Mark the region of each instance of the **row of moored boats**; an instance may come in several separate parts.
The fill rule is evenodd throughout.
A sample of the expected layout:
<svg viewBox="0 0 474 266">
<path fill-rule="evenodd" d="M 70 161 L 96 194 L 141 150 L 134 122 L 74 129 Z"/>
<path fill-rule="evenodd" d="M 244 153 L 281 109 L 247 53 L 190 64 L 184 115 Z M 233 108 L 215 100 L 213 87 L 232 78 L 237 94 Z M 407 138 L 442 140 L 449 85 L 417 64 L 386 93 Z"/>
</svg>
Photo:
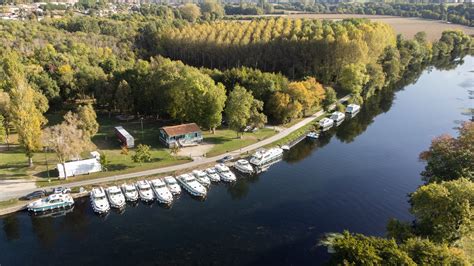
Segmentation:
<svg viewBox="0 0 474 266">
<path fill-rule="evenodd" d="M 217 164 L 216 166 L 203 170 L 194 170 L 193 172 L 180 175 L 176 177 L 170 176 L 149 180 L 141 180 L 134 184 L 124 184 L 120 186 L 113 186 L 105 188 L 99 187 L 94 187 L 90 194 L 90 199 L 93 210 L 97 213 L 106 213 L 112 208 L 120 209 L 125 207 L 126 202 L 135 202 L 139 200 L 146 202 L 151 202 L 156 201 L 165 205 L 172 205 L 175 195 L 181 194 L 182 188 L 194 196 L 199 197 L 206 197 L 208 189 L 212 182 L 220 182 L 218 181 L 231 182 L 236 181 L 236 177 L 234 173 L 230 171 L 229 167 L 223 164 Z"/>
</svg>

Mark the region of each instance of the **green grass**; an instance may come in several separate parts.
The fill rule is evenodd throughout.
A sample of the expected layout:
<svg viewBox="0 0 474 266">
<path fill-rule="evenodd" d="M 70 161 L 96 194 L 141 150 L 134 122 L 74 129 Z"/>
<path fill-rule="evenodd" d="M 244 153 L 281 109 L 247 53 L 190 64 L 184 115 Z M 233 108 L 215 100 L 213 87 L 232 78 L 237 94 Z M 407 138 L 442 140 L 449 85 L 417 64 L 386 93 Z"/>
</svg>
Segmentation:
<svg viewBox="0 0 474 266">
<path fill-rule="evenodd" d="M 242 138 L 237 137 L 236 132 L 231 130 L 225 129 L 221 130 L 217 130 L 215 134 L 209 133 L 204 133 L 204 141 L 215 145 L 206 155 L 210 157 L 225 153 L 230 151 L 237 150 L 244 147 L 255 143 L 276 134 L 276 132 L 272 129 L 264 128 L 259 130 L 254 133 L 244 133 Z"/>
<path fill-rule="evenodd" d="M 114 175 L 120 173 L 127 173 L 157 168 L 181 163 L 190 162 L 190 158 L 176 157 L 170 155 L 169 151 L 160 144 L 158 138 L 158 130 L 163 124 L 152 119 L 143 121 L 143 133 L 141 129 L 141 124 L 139 120 L 134 120 L 129 122 L 119 121 L 114 118 L 110 118 L 107 116 L 99 116 L 98 121 L 100 125 L 99 132 L 92 140 L 95 145 L 97 150 L 107 154 L 110 163 L 108 172 L 99 173 L 71 178 L 66 181 L 55 181 L 57 174 L 55 170 L 57 162 L 56 155 L 52 152 L 46 154 L 42 152 L 35 153 L 33 157 L 34 165 L 32 168 L 28 167 L 27 158 L 24 154 L 23 150 L 17 146 L 12 147 L 10 151 L 2 151 L 0 154 L 0 179 L 36 178 L 38 185 L 42 186 L 53 185 L 56 183 L 63 183 L 75 180 L 91 179 L 106 176 Z M 135 145 L 142 144 L 146 144 L 151 146 L 152 162 L 146 163 L 142 165 L 135 163 L 130 159 L 134 149 L 129 150 L 128 155 L 123 154 L 118 141 L 114 134 L 113 127 L 121 125 L 135 137 Z M 49 124 L 55 124 L 61 121 L 61 114 L 48 115 Z M 46 165 L 47 160 L 51 182 L 48 182 L 48 173 Z M 12 136 L 10 140 L 15 140 L 17 136 Z M 84 156 L 88 156 L 87 152 Z"/>
<path fill-rule="evenodd" d="M 1 201 L 0 202 L 0 209 L 3 209 L 11 207 L 16 205 L 20 202 L 19 201 L 18 199 L 9 199 L 11 200 Z"/>
</svg>

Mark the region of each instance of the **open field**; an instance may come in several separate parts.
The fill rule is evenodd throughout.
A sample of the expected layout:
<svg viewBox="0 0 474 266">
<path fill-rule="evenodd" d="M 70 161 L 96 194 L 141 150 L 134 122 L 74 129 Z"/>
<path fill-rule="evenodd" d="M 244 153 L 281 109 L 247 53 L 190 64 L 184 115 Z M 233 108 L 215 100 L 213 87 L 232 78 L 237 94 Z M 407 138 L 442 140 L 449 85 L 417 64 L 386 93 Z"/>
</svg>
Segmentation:
<svg viewBox="0 0 474 266">
<path fill-rule="evenodd" d="M 291 14 L 286 17 L 293 18 L 312 18 L 319 19 L 338 20 L 350 18 L 367 18 L 373 21 L 386 23 L 392 26 L 397 34 L 401 34 L 408 38 L 412 38 L 417 32 L 422 31 L 427 32 L 427 38 L 432 41 L 439 39 L 443 31 L 451 29 L 461 30 L 470 35 L 474 35 L 474 28 L 455 24 L 450 24 L 440 21 L 415 18 L 399 17 L 375 15 L 345 14 Z"/>
</svg>

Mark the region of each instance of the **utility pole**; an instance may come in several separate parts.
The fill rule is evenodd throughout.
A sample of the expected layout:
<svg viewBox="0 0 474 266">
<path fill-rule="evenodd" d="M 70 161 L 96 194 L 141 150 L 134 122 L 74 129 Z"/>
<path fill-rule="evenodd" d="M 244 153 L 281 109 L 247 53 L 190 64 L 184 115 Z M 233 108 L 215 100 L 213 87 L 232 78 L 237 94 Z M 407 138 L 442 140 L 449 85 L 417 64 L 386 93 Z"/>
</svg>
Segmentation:
<svg viewBox="0 0 474 266">
<path fill-rule="evenodd" d="M 47 155 L 48 147 L 46 146 L 44 146 L 44 151 L 46 166 L 47 171 L 48 181 L 50 180 L 49 165 L 48 164 Z"/>
</svg>

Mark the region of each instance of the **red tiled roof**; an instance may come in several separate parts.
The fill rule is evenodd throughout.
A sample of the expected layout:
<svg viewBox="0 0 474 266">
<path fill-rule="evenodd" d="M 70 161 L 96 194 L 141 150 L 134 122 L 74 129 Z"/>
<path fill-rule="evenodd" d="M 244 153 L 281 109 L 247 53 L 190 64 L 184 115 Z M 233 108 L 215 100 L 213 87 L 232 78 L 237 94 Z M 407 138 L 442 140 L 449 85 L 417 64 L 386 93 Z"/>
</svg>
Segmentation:
<svg viewBox="0 0 474 266">
<path fill-rule="evenodd" d="M 184 124 L 180 125 L 163 127 L 161 128 L 167 135 L 171 137 L 185 134 L 195 132 L 200 132 L 201 130 L 197 124 L 193 123 L 187 123 L 189 124 Z"/>
</svg>

